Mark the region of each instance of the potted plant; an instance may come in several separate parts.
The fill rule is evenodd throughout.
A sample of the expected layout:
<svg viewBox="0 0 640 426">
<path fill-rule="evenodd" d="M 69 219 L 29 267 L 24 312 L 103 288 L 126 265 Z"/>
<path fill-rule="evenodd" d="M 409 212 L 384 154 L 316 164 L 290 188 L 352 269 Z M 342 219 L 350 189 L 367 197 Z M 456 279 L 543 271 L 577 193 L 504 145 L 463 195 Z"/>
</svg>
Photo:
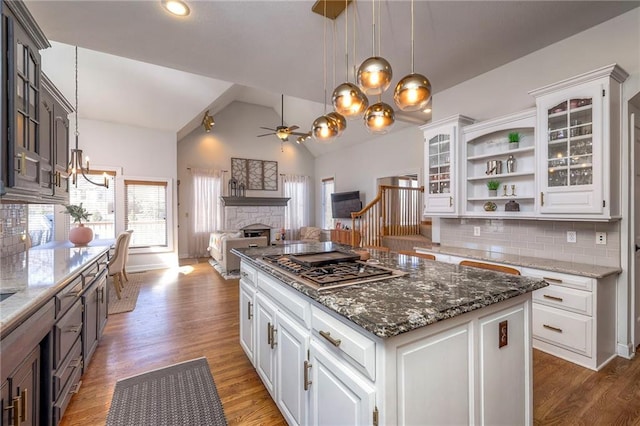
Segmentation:
<svg viewBox="0 0 640 426">
<path fill-rule="evenodd" d="M 494 180 L 490 180 L 487 182 L 487 186 L 489 191 L 489 196 L 492 197 L 496 197 L 497 195 L 497 190 L 499 189 L 500 185 L 500 181 Z"/>
<path fill-rule="evenodd" d="M 516 132 L 511 132 L 508 134 L 509 144 L 509 149 L 517 149 L 519 146 L 519 144 L 521 137 L 520 133 Z"/>
<path fill-rule="evenodd" d="M 65 209 L 63 213 L 69 214 L 73 218 L 73 222 L 78 224 L 77 226 L 69 230 L 69 241 L 78 246 L 82 246 L 86 245 L 93 240 L 93 232 L 91 228 L 85 226 L 82 222 L 87 220 L 91 214 L 80 204 L 78 205 L 64 205 Z"/>
</svg>

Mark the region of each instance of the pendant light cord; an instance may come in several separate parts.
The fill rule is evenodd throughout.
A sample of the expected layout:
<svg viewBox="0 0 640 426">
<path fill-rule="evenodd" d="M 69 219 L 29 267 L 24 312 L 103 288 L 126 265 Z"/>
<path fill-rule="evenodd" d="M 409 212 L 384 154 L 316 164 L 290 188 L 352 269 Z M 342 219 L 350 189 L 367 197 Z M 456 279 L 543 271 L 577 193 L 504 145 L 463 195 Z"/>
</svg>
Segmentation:
<svg viewBox="0 0 640 426">
<path fill-rule="evenodd" d="M 372 56 L 375 57 L 375 0 L 372 0 Z"/>
<path fill-rule="evenodd" d="M 414 0 L 411 0 L 411 72 L 413 75 L 414 71 Z"/>
<path fill-rule="evenodd" d="M 345 0 L 345 72 L 345 81 L 349 82 L 348 72 L 349 74 L 348 55 L 348 0 Z"/>
<path fill-rule="evenodd" d="M 324 91 L 323 110 L 323 114 L 326 115 L 327 92 L 326 88 L 327 74 L 326 45 L 326 2 L 325 0 L 324 5 L 324 15 L 325 21 L 323 21 L 323 87 Z"/>
<path fill-rule="evenodd" d="M 76 145 L 76 149 L 78 149 L 78 138 L 79 134 L 78 129 L 78 48 L 79 47 L 75 46 L 75 127 Z"/>
</svg>

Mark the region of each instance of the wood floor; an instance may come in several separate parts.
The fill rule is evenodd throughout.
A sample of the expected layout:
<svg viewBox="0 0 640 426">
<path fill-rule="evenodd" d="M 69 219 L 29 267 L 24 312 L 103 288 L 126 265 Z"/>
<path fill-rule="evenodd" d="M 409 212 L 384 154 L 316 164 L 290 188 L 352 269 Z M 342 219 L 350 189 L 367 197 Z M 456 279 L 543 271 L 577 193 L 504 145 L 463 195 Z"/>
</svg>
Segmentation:
<svg viewBox="0 0 640 426">
<path fill-rule="evenodd" d="M 284 420 L 239 345 L 238 303 L 238 280 L 224 281 L 206 262 L 182 266 L 181 271 L 157 271 L 148 273 L 151 279 L 142 286 L 136 309 L 132 312 L 110 316 L 104 337 L 94 355 L 79 393 L 74 396 L 60 425 L 104 425 L 116 380 L 178 362 L 203 356 L 207 357 L 229 425 L 285 425 Z M 640 424 L 640 361 L 618 358 L 598 373 L 534 350 L 534 421 L 536 425 L 615 425 Z"/>
</svg>

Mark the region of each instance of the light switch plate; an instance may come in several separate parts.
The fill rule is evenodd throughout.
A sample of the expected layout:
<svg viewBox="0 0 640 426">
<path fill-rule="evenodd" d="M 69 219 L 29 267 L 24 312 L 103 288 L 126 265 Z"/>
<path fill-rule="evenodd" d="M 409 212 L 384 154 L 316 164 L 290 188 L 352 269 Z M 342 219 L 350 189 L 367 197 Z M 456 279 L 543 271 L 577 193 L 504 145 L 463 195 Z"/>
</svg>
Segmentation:
<svg viewBox="0 0 640 426">
<path fill-rule="evenodd" d="M 577 232 L 575 231 L 567 231 L 567 242 L 570 243 L 576 243 L 577 241 Z"/>
<path fill-rule="evenodd" d="M 472 235 L 476 236 L 480 236 L 481 234 L 481 228 L 478 226 L 474 226 L 474 234 Z"/>
</svg>

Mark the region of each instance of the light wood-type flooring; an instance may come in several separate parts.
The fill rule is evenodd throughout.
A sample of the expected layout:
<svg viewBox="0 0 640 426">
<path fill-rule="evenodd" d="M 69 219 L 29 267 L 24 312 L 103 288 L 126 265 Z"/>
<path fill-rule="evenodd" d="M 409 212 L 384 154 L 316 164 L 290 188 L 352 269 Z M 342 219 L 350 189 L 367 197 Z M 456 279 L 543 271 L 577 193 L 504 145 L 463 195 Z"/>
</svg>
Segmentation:
<svg viewBox="0 0 640 426">
<path fill-rule="evenodd" d="M 238 280 L 223 280 L 206 261 L 186 264 L 179 270 L 156 271 L 150 274 L 151 279 L 142 286 L 136 309 L 132 312 L 110 316 L 105 333 L 84 376 L 81 388 L 68 407 L 61 425 L 104 425 L 116 380 L 175 363 L 203 356 L 207 358 L 230 425 L 285 425 L 284 421 L 239 344 L 238 291 Z M 534 350 L 534 421 L 536 425 L 611 425 L 640 424 L 640 361 L 617 358 L 601 371 L 597 373 Z"/>
</svg>

